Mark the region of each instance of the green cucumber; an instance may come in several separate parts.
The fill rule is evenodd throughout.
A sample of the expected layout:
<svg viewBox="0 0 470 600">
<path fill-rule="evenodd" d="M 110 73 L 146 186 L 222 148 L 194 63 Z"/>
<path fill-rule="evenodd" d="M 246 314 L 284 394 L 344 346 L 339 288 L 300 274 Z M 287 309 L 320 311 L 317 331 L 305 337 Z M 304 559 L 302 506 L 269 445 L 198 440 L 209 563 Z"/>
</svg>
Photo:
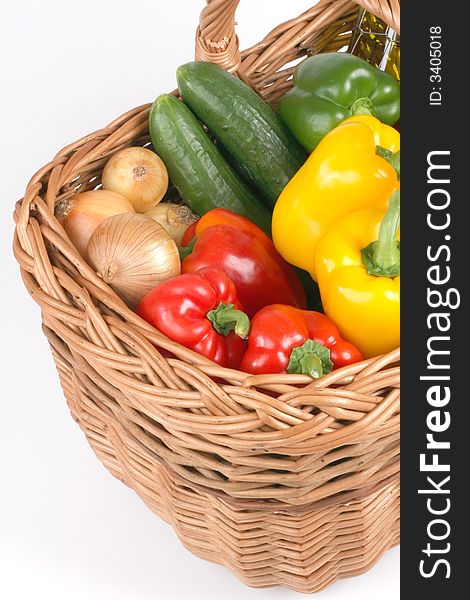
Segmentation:
<svg viewBox="0 0 470 600">
<path fill-rule="evenodd" d="M 273 208 L 280 194 L 288 182 L 300 168 L 307 158 L 305 151 L 288 131 L 270 105 L 263 100 L 255 91 L 233 75 L 210 63 L 192 62 L 179 67 L 177 71 L 178 86 L 184 101 L 215 136 L 240 167 L 247 180 L 258 192 L 268 206 Z"/>
<path fill-rule="evenodd" d="M 170 179 L 187 205 L 197 214 L 201 216 L 213 208 L 225 208 L 242 215 L 253 222 L 270 235 L 271 227 L 271 214 L 239 177 L 209 138 L 198 120 L 186 105 L 172 95 L 164 94 L 156 99 L 150 112 L 149 123 L 150 133 L 154 149 L 166 165 Z"/>
</svg>

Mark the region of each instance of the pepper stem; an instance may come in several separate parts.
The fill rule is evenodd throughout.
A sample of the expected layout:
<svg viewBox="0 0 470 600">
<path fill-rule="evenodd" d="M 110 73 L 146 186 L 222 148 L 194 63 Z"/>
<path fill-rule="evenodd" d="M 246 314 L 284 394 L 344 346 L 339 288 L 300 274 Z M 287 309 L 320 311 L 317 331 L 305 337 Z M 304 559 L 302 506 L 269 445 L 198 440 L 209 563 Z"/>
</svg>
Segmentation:
<svg viewBox="0 0 470 600">
<path fill-rule="evenodd" d="M 400 179 L 400 150 L 394 153 L 391 151 L 381 146 L 376 146 L 376 154 L 387 160 L 395 170 L 398 176 L 398 179 Z"/>
<path fill-rule="evenodd" d="M 393 153 L 388 157 L 386 159 L 392 166 L 395 170 L 397 172 L 398 178 L 399 180 L 400 178 L 400 151 L 396 151 L 398 152 Z"/>
<path fill-rule="evenodd" d="M 250 330 L 250 321 L 248 316 L 242 311 L 238 309 L 235 309 L 233 304 L 225 304 L 221 302 L 217 308 L 210 311 L 207 315 L 207 317 L 212 324 L 213 328 L 219 333 L 226 336 L 232 331 L 241 338 L 245 339 L 248 337 Z"/>
<path fill-rule="evenodd" d="M 350 116 L 361 115 L 367 115 L 376 116 L 376 112 L 375 107 L 372 101 L 369 97 L 363 97 L 357 99 L 350 108 Z"/>
<path fill-rule="evenodd" d="M 395 191 L 390 200 L 388 209 L 380 225 L 378 240 L 371 243 L 365 248 L 361 250 L 362 260 L 365 267 L 368 273 L 375 276 L 386 277 L 394 277 L 400 275 L 400 244 L 397 238 L 400 221 L 400 191 Z"/>
<path fill-rule="evenodd" d="M 330 356 L 330 349 L 308 338 L 302 346 L 297 347 L 292 350 L 289 363 L 287 369 L 288 373 L 293 374 L 305 374 L 317 379 L 328 373 L 332 370 L 333 366 Z"/>
<path fill-rule="evenodd" d="M 185 246 L 177 246 L 178 251 L 180 258 L 181 262 L 182 261 L 193 252 L 195 246 L 197 241 L 197 237 L 195 237 Z"/>
</svg>

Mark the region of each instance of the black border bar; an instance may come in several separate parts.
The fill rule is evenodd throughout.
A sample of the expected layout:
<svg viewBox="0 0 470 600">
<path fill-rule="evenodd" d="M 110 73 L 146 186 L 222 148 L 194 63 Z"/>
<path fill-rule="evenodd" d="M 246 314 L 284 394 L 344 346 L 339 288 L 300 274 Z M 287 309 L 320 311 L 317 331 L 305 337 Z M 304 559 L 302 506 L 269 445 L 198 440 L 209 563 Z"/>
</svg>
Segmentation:
<svg viewBox="0 0 470 600">
<path fill-rule="evenodd" d="M 459 599 L 469 593 L 464 577 L 469 572 L 466 546 L 468 527 L 470 496 L 466 489 L 469 481 L 470 431 L 470 345 L 466 343 L 470 332 L 470 317 L 468 299 L 470 271 L 470 228 L 468 222 L 470 203 L 470 187 L 466 180 L 470 173 L 466 138 L 470 138 L 470 103 L 465 89 L 469 88 L 470 54 L 468 4 L 430 0 L 423 2 L 404 0 L 401 7 L 401 49 L 403 57 L 401 68 L 402 200 L 401 248 L 402 302 L 402 327 L 401 476 L 402 515 L 401 545 L 401 598 Z"/>
</svg>

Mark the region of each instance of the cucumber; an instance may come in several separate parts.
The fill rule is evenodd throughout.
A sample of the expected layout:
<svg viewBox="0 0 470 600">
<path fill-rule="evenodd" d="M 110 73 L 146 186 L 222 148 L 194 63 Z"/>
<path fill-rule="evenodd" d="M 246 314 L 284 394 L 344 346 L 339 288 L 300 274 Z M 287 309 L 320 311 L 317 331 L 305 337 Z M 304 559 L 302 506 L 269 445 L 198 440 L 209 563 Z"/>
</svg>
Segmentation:
<svg viewBox="0 0 470 600">
<path fill-rule="evenodd" d="M 257 225 L 269 235 L 271 228 L 271 213 L 238 176 L 222 155 L 220 151 L 211 141 L 200 123 L 187 106 L 173 96 L 165 94 L 158 97 L 152 107 L 149 119 L 149 128 L 154 149 L 166 165 L 170 179 L 187 205 L 200 216 L 215 208 L 225 208 L 244 216 Z"/>
<path fill-rule="evenodd" d="M 178 86 L 184 101 L 215 136 L 240 167 L 242 172 L 270 208 L 273 208 L 282 190 L 303 164 L 307 157 L 305 151 L 285 128 L 279 117 L 270 106 L 253 90 L 233 75 L 210 63 L 192 62 L 179 67 L 177 71 Z"/>
</svg>

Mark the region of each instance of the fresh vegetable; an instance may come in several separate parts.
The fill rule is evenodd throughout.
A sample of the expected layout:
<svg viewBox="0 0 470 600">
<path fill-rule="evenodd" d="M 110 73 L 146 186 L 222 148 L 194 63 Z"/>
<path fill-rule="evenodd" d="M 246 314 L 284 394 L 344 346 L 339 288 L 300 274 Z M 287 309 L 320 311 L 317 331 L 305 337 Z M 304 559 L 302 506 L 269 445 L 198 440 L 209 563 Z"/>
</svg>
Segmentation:
<svg viewBox="0 0 470 600">
<path fill-rule="evenodd" d="M 177 74 L 178 86 L 184 101 L 206 126 L 227 151 L 240 165 L 243 172 L 271 209 L 282 190 L 306 159 L 306 154 L 282 123 L 279 117 L 267 103 L 253 90 L 238 78 L 217 66 L 206 62 L 192 62 L 179 67 Z"/>
<path fill-rule="evenodd" d="M 283 303 L 305 308 L 305 294 L 300 282 L 292 267 L 285 262 L 278 253 L 269 237 L 255 225 L 243 217 L 232 212 L 222 209 L 214 209 L 202 217 L 197 223 L 195 231 L 196 236 L 190 246 L 181 251 L 188 256 L 182 262 L 182 273 L 196 273 L 202 268 L 213 266 L 223 269 L 236 286 L 239 298 L 249 316 L 253 316 L 260 308 L 273 303 Z"/>
<path fill-rule="evenodd" d="M 342 339 L 336 326 L 329 318 L 318 312 L 301 310 L 290 306 L 276 304 L 266 307 L 257 313 L 252 320 L 248 348 L 241 363 L 241 370 L 255 374 L 281 373 L 304 374 L 318 378 L 337 368 L 362 360 L 362 355 L 354 345 Z"/>
<path fill-rule="evenodd" d="M 190 208 L 184 205 L 166 202 L 164 202 L 144 213 L 153 219 L 161 225 L 175 241 L 177 245 L 181 245 L 183 236 L 190 225 L 196 222 L 198 218 Z"/>
<path fill-rule="evenodd" d="M 140 316 L 170 338 L 188 348 L 193 350 L 223 366 L 231 368 L 239 368 L 240 362 L 246 347 L 246 341 L 250 328 L 249 318 L 242 311 L 242 307 L 238 300 L 235 285 L 222 270 L 210 266 L 195 273 L 184 274 L 160 285 L 148 294 L 141 302 L 137 311 Z"/>
<path fill-rule="evenodd" d="M 146 215 L 135 214 L 124 214 L 111 217 L 102 222 L 92 235 L 87 248 L 88 260 L 101 278 L 113 288 L 130 307 L 134 308 L 143 297 L 158 284 L 180 274 L 180 262 L 177 246 L 163 227 Z"/>
<path fill-rule="evenodd" d="M 105 166 L 102 175 L 102 184 L 104 189 L 119 193 L 127 198 L 132 204 L 137 212 L 145 212 L 159 203 L 164 196 L 168 188 L 168 173 L 164 164 L 160 157 L 149 149 L 141 147 L 130 147 L 121 150 L 112 156 Z"/>
<path fill-rule="evenodd" d="M 381 121 L 391 126 L 400 118 L 400 87 L 392 76 L 372 66 L 363 60 L 350 54 L 333 52 L 314 55 L 303 62 L 294 74 L 294 87 L 283 96 L 280 103 L 280 115 L 298 141 L 310 152 L 314 150 L 323 137 L 349 116 L 360 114 L 369 114 L 375 116 Z"/>
<path fill-rule="evenodd" d="M 391 162 L 396 163 L 400 141 L 400 133 L 370 116 L 359 116 L 348 119 L 328 134 L 317 147 L 304 165 L 283 191 L 275 207 L 272 224 L 273 238 L 276 248 L 288 262 L 309 272 L 316 279 L 314 258 L 318 241 L 334 224 L 349 213 L 364 208 L 379 208 L 385 210 L 389 199 L 398 184 L 398 172 Z"/>
<path fill-rule="evenodd" d="M 187 205 L 200 216 L 216 207 L 227 208 L 250 219 L 266 232 L 270 231 L 271 214 L 242 181 L 209 138 L 200 123 L 187 106 L 172 95 L 162 95 L 155 101 L 150 114 L 149 124 L 152 141 L 155 149 L 164 161 L 172 181 Z"/>
<path fill-rule="evenodd" d="M 196 235 L 196 230 L 199 219 L 189 225 L 185 231 L 182 237 L 180 252 L 185 256 L 189 255 L 190 250 L 186 249 L 183 249 L 183 247 L 190 245 L 194 239 Z M 191 249 L 192 251 L 192 246 Z"/>
<path fill-rule="evenodd" d="M 327 233 L 318 245 L 316 256 L 316 268 L 325 312 L 337 324 L 341 334 L 357 346 L 367 358 L 391 351 L 400 345 L 400 248 L 397 239 L 400 213 L 399 192 L 392 194 L 388 210 L 384 217 L 384 210 L 363 210 L 350 214 Z"/>
<path fill-rule="evenodd" d="M 59 200 L 55 207 L 55 214 L 62 225 L 73 244 L 84 258 L 86 255 L 86 249 L 90 238 L 97 227 L 108 217 L 124 213 L 134 213 L 135 209 L 130 201 L 122 195 L 110 191 L 100 190 L 94 190 L 85 192 Z"/>
</svg>

